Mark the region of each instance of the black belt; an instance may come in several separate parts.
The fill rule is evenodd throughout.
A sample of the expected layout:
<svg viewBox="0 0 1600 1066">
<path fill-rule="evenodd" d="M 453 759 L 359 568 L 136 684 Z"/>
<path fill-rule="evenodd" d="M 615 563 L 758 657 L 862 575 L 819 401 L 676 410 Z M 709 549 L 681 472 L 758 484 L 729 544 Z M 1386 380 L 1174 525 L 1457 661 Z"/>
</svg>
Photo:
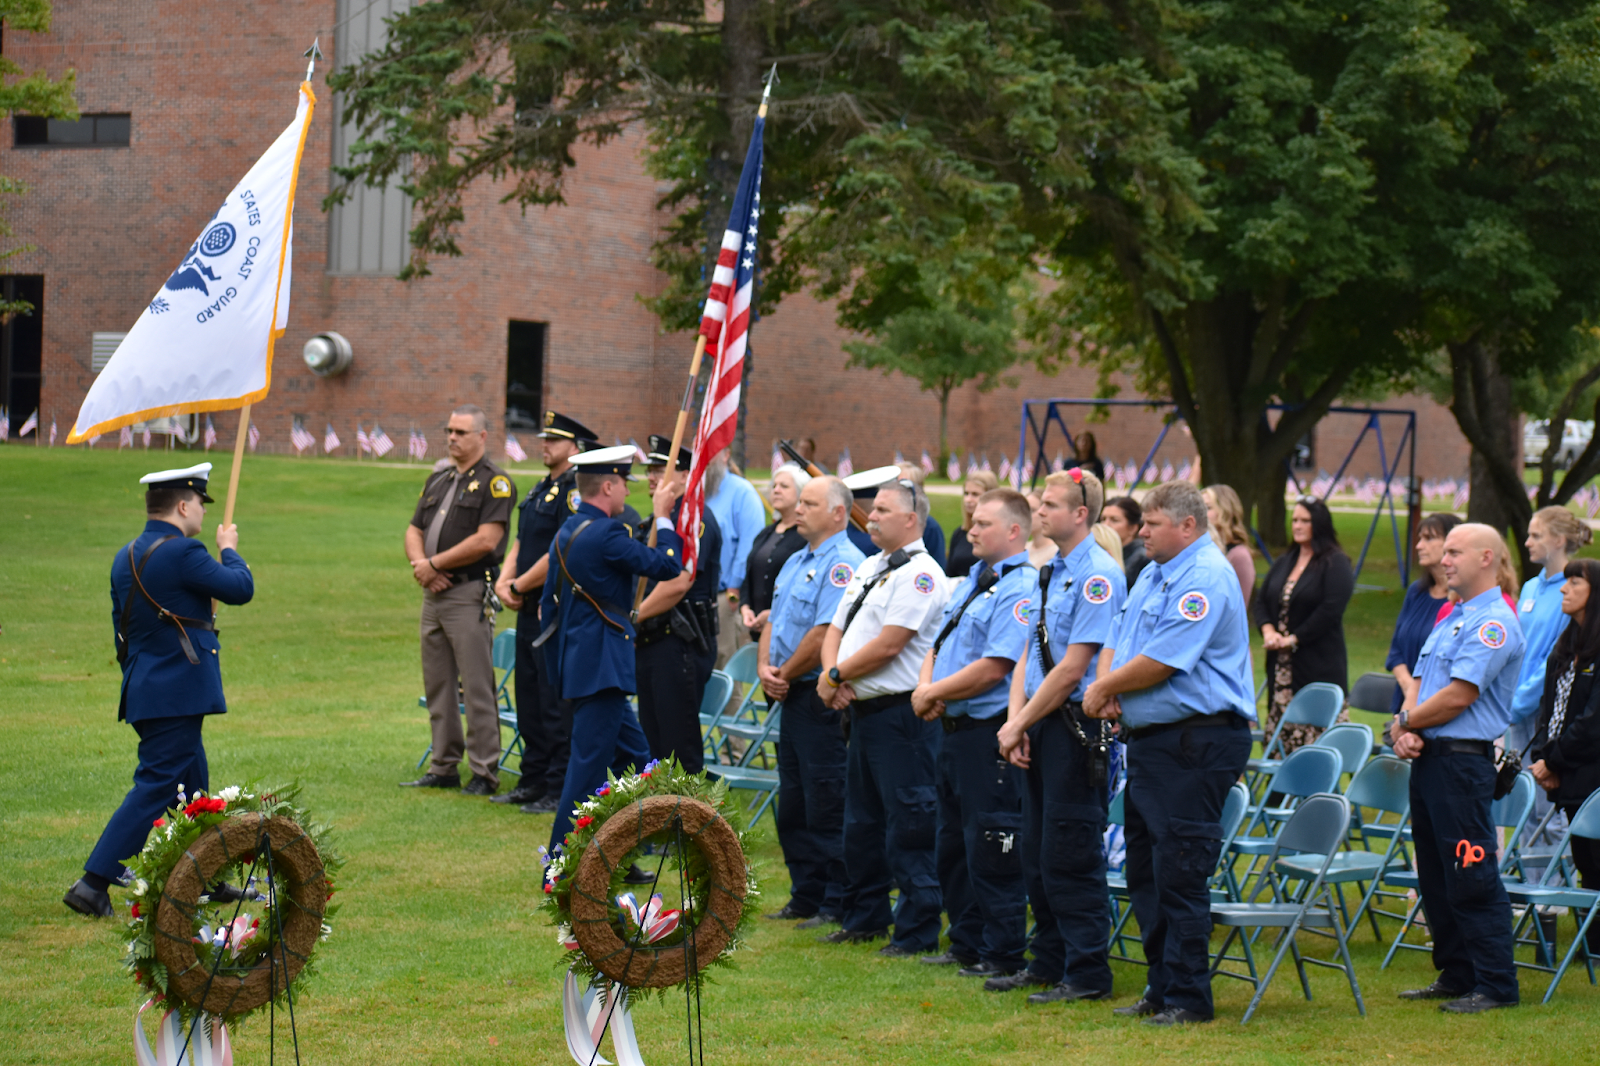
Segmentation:
<svg viewBox="0 0 1600 1066">
<path fill-rule="evenodd" d="M 1488 756 L 1493 753 L 1493 742 L 1482 740 L 1473 740 L 1453 738 L 1436 738 L 1427 741 L 1427 747 L 1437 752 Z"/>
<path fill-rule="evenodd" d="M 977 719 L 969 715 L 957 716 L 951 716 L 947 714 L 940 718 L 944 733 L 948 735 L 983 727 L 987 727 L 997 731 L 1005 722 L 1007 716 L 998 714 L 989 718 Z"/>
<path fill-rule="evenodd" d="M 1225 727 L 1235 728 L 1244 727 L 1246 719 L 1230 711 L 1225 711 L 1207 715 L 1194 715 L 1179 721 L 1123 730 L 1122 738 L 1129 741 L 1146 739 L 1172 730 L 1186 728 Z"/>
<path fill-rule="evenodd" d="M 865 716 L 877 713 L 910 702 L 911 693 L 909 692 L 893 693 L 871 698 L 852 701 L 851 706 L 852 713 L 857 716 Z"/>
</svg>

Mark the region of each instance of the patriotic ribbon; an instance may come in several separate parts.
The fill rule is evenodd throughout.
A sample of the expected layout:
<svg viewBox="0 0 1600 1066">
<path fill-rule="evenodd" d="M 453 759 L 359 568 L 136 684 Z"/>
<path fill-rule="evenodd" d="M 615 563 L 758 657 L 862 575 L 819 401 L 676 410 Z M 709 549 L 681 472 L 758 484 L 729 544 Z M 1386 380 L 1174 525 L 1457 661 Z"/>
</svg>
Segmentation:
<svg viewBox="0 0 1600 1066">
<path fill-rule="evenodd" d="M 192 1039 L 176 1011 L 167 1011 L 159 1023 L 156 1042 L 153 1049 L 142 1026 L 142 1014 L 155 1002 L 152 998 L 140 1008 L 134 1020 L 136 1066 L 233 1066 L 232 1048 L 226 1027 L 219 1018 L 205 1014 L 193 1028 Z"/>
</svg>

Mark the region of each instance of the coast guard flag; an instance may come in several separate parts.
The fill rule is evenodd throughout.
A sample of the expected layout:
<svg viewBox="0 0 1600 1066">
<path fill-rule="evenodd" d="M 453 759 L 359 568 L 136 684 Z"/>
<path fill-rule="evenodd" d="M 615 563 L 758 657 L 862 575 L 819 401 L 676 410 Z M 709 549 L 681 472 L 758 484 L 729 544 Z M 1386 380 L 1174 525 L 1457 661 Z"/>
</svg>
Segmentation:
<svg viewBox="0 0 1600 1066">
<path fill-rule="evenodd" d="M 264 398 L 269 390 L 274 342 L 287 326 L 291 277 L 292 215 L 298 169 L 315 103 L 310 84 L 301 83 L 296 117 L 219 206 L 92 384 L 67 440 L 69 444 L 133 423 L 173 415 L 239 408 Z"/>
</svg>

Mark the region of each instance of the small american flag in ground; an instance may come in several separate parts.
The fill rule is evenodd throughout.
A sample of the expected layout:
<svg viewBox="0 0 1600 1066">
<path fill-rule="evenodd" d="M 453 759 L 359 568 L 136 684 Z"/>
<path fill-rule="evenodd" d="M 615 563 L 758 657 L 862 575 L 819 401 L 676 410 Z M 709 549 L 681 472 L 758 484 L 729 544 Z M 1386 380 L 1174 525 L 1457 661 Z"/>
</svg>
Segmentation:
<svg viewBox="0 0 1600 1066">
<path fill-rule="evenodd" d="M 957 482 L 961 480 L 962 468 L 958 457 L 952 453 L 948 460 L 946 473 L 947 479 L 953 482 Z"/>
<path fill-rule="evenodd" d="M 935 462 L 926 449 L 923 449 L 921 454 L 920 465 L 925 474 L 932 474 L 935 469 Z"/>
<path fill-rule="evenodd" d="M 122 426 L 119 435 L 119 450 L 123 447 L 131 447 L 133 443 L 133 434 L 130 426 Z"/>
<path fill-rule="evenodd" d="M 837 465 L 836 475 L 841 478 L 845 478 L 850 476 L 854 473 L 853 462 L 851 458 L 849 449 L 845 448 Z"/>
<path fill-rule="evenodd" d="M 307 431 L 301 423 L 296 422 L 292 424 L 291 435 L 291 443 L 297 453 L 302 453 L 309 449 L 314 449 L 316 442 L 315 437 Z"/>
<path fill-rule="evenodd" d="M 207 452 L 214 446 L 217 440 L 217 434 L 211 416 L 207 414 L 204 435 L 204 447 Z"/>
<path fill-rule="evenodd" d="M 699 527 L 705 501 L 703 476 L 712 458 L 733 442 L 737 425 L 743 366 L 752 312 L 753 283 L 757 259 L 765 104 L 757 117 L 712 280 L 699 332 L 706 338 L 706 352 L 713 361 L 693 447 L 693 460 L 679 514 L 678 528 L 693 531 Z M 683 537 L 684 566 L 693 572 L 698 558 L 698 537 Z"/>
<path fill-rule="evenodd" d="M 330 453 L 342 446 L 339 438 L 329 422 L 326 426 L 324 441 L 324 448 L 326 453 Z"/>
<path fill-rule="evenodd" d="M 367 433 L 358 422 L 356 435 L 357 439 L 358 452 L 363 453 L 371 453 L 372 449 L 370 440 Z"/>
<path fill-rule="evenodd" d="M 0 441 L 8 440 L 10 433 L 10 422 L 8 414 L 5 410 L 0 409 Z"/>
<path fill-rule="evenodd" d="M 505 454 L 512 460 L 519 463 L 527 461 L 527 454 L 515 436 L 508 434 L 505 445 Z"/>
<path fill-rule="evenodd" d="M 381 428 L 375 424 L 374 430 L 371 435 L 370 440 L 374 451 L 379 458 L 388 454 L 394 447 L 393 442 Z"/>
<path fill-rule="evenodd" d="M 37 410 L 28 417 L 22 425 L 17 434 L 19 439 L 25 437 L 31 432 L 37 429 L 38 423 L 38 415 Z"/>
<path fill-rule="evenodd" d="M 151 432 L 147 427 L 142 434 L 142 443 L 144 448 L 148 450 L 151 440 Z"/>
<path fill-rule="evenodd" d="M 409 451 L 411 458 L 420 461 L 425 459 L 427 452 L 427 443 L 425 437 L 420 431 L 412 430 Z"/>
<path fill-rule="evenodd" d="M 252 423 L 249 427 L 248 436 L 248 442 L 251 452 L 255 451 L 260 439 L 260 432 L 256 425 Z"/>
<path fill-rule="evenodd" d="M 57 426 L 56 421 L 52 419 L 49 430 L 49 445 L 53 446 L 57 437 Z"/>
</svg>

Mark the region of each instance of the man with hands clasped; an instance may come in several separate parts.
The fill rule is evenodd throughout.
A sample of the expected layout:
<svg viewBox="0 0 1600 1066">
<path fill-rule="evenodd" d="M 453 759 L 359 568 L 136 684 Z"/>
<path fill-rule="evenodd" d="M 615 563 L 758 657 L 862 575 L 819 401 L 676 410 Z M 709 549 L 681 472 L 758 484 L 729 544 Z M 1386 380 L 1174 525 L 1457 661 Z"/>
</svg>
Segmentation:
<svg viewBox="0 0 1600 1066">
<path fill-rule="evenodd" d="M 1498 532 L 1486 525 L 1467 522 L 1452 529 L 1445 540 L 1443 564 L 1448 586 L 1460 600 L 1433 630 L 1419 656 L 1416 673 L 1420 685 L 1391 725 L 1392 746 L 1399 757 L 1414 760 L 1410 781 L 1413 834 L 1420 894 L 1433 941 L 1433 961 L 1441 976 L 1427 987 L 1401 993 L 1401 999 L 1440 999 L 1442 1011 L 1473 1014 L 1519 1003 L 1510 903 L 1495 860 L 1500 841 L 1490 814 L 1496 774 L 1494 743 L 1513 721 L 1512 701 L 1523 655 L 1523 633 L 1498 584 L 1497 573 L 1507 546 Z"/>
<path fill-rule="evenodd" d="M 1113 989 L 1109 958 L 1109 901 L 1103 845 L 1108 799 L 1109 725 L 1084 715 L 1081 700 L 1096 671 L 1096 660 L 1127 597 L 1123 567 L 1089 535 L 1101 509 L 1104 488 L 1095 476 L 1078 468 L 1048 476 L 1039 512 L 1046 533 L 1060 552 L 1040 569 L 1026 653 L 1012 674 L 1008 718 L 997 738 L 1000 752 L 1025 771 L 1022 862 L 1036 923 L 1029 966 L 1008 978 L 992 978 L 985 986 L 996 992 L 1036 985 L 1049 986 L 1028 998 L 1035 1003 L 1107 998 Z"/>
</svg>

